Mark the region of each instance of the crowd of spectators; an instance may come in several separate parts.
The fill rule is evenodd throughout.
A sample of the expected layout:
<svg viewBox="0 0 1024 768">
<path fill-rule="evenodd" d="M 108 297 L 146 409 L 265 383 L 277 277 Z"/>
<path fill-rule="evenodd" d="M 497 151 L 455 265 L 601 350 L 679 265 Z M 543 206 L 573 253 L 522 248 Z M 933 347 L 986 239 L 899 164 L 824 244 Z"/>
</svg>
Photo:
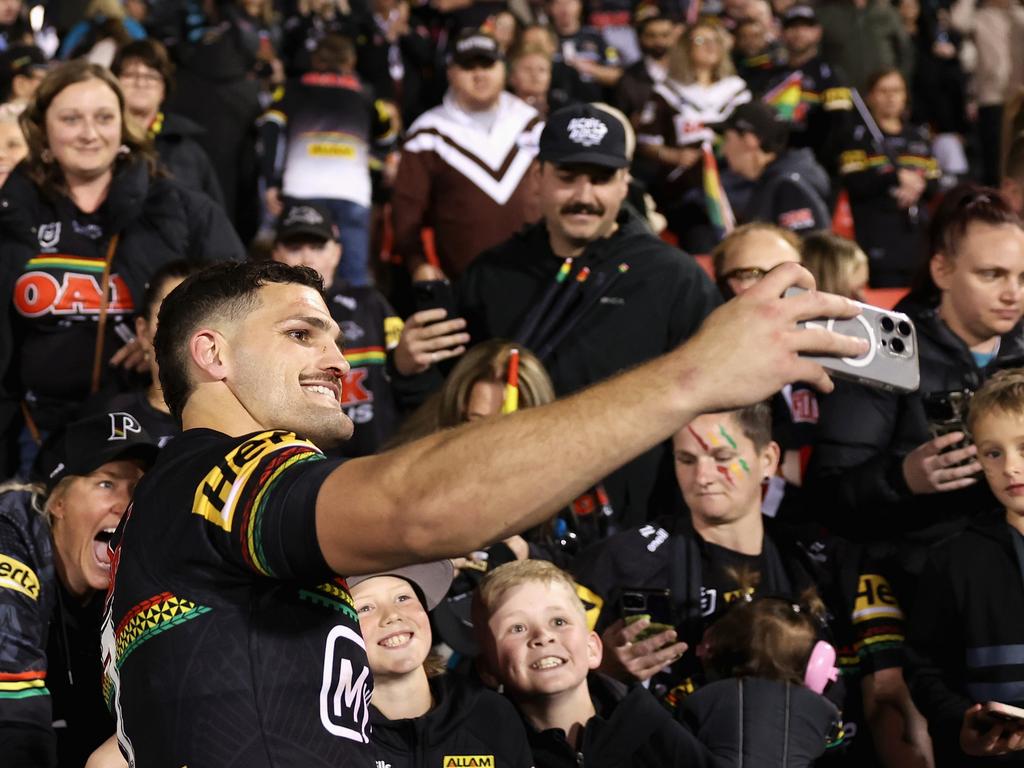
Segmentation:
<svg viewBox="0 0 1024 768">
<path fill-rule="evenodd" d="M 110 547 L 139 480 L 181 435 L 185 394 L 158 362 L 189 353 L 160 330 L 164 300 L 208 270 L 260 264 L 262 281 L 318 287 L 344 341 L 343 380 L 307 384 L 338 400 L 356 431 L 330 458 L 372 457 L 447 429 L 553 403 L 667 353 L 697 335 L 707 317 L 789 262 L 803 263 L 822 290 L 904 312 L 917 329 L 908 345 L 920 364 L 920 388 L 908 394 L 843 380 L 826 396 L 797 381 L 755 406 L 700 416 L 664 442 L 629 457 L 541 524 L 445 560 L 320 585 L 360 626 L 376 688 L 348 728 L 374 746 L 377 765 L 796 765 L 938 768 L 1024 762 L 1024 712 L 995 714 L 989 702 L 1024 707 L 1024 382 L 1024 4 L 1012 0 L 145 0 L 0 0 L 0 502 L 0 763 L 18 767 L 149 765 L 160 756 L 172 669 L 163 669 L 146 694 L 159 700 L 148 719 L 126 657 L 210 609 L 185 596 L 156 595 L 145 627 L 105 595 L 119 561 Z M 204 736 L 205 765 L 246 764 L 261 748 L 216 738 Z M 216 472 L 233 500 L 251 492 L 242 446 Z M 266 577 L 293 554 L 261 546 L 236 556 Z M 265 765 L 318 765 L 286 741 L 266 747 Z"/>
</svg>

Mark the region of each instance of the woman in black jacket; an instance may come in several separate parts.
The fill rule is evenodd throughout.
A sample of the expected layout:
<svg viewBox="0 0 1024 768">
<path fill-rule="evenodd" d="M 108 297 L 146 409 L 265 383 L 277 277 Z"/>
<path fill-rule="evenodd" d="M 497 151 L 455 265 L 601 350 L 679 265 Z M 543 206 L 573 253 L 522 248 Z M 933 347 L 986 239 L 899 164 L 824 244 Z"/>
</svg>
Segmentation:
<svg viewBox="0 0 1024 768">
<path fill-rule="evenodd" d="M 21 400 L 29 431 L 34 438 L 67 422 L 87 395 L 104 387 L 118 388 L 115 366 L 126 363 L 136 366 L 142 361 L 129 324 L 151 275 L 163 264 L 180 259 L 201 263 L 244 259 L 243 247 L 220 207 L 201 193 L 191 192 L 157 173 L 152 152 L 125 125 L 123 96 L 116 80 L 106 69 L 80 60 L 66 63 L 50 72 L 40 86 L 33 104 L 20 118 L 30 149 L 30 157 L 14 171 L 0 191 L 0 293 L 10 308 L 8 320 L 0 325 L 0 370 L 6 402 Z M 34 453 L 26 442 L 23 459 Z"/>
</svg>

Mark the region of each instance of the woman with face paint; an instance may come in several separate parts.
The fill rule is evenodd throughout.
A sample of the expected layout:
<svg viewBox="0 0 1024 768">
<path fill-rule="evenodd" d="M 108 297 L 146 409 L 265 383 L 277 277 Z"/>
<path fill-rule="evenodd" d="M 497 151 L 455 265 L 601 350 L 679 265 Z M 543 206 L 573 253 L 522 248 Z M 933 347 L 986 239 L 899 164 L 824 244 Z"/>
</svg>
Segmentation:
<svg viewBox="0 0 1024 768">
<path fill-rule="evenodd" d="M 45 443 L 37 463 L 38 482 L 0 485 L 0 630 L 0 744 L 3 748 L 3 765 L 9 768 L 45 768 L 83 765 L 91 752 L 113 733 L 114 726 L 104 702 L 99 637 L 103 598 L 110 581 L 112 564 L 110 541 L 128 505 L 137 482 L 155 458 L 158 449 L 131 413 L 104 413 L 74 423 Z"/>
</svg>

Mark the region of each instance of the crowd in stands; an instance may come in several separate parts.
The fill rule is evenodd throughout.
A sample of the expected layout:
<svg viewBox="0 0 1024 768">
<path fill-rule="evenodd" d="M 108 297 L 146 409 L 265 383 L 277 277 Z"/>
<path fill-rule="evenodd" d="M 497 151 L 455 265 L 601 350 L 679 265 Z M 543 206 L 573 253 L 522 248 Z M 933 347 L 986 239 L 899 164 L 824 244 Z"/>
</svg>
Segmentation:
<svg viewBox="0 0 1024 768">
<path fill-rule="evenodd" d="M 0 0 L 0 481 L 0 764 L 14 768 L 360 764 L 343 747 L 316 754 L 318 721 L 236 739 L 230 710 L 200 738 L 169 691 L 182 680 L 203 690 L 199 719 L 246 685 L 230 654 L 196 663 L 186 644 L 155 655 L 222 607 L 220 594 L 158 592 L 132 608 L 111 587 L 112 576 L 147 580 L 147 561 L 120 557 L 134 487 L 180 439 L 190 384 L 167 365 L 216 353 L 174 333 L 237 289 L 239 265 L 250 265 L 255 285 L 299 282 L 319 290 L 343 340 L 344 376 L 303 385 L 340 403 L 355 430 L 328 458 L 353 460 L 407 447 L 428 436 L 553 403 L 680 347 L 717 311 L 791 261 L 805 266 L 820 290 L 905 313 L 915 331 L 876 354 L 920 365 L 920 387 L 904 393 L 843 379 L 826 395 L 799 381 L 746 408 L 705 414 L 590 485 L 541 524 L 448 559 L 326 582 L 302 597 L 345 615 L 373 673 L 345 690 L 352 721 L 326 730 L 369 745 L 376 766 L 803 766 L 941 768 L 1023 762 L 1024 688 L 1024 4 L 1016 0 L 41 0 Z M 285 584 L 324 572 L 328 555 L 254 536 L 239 550 L 215 537 L 232 529 L 231 511 L 286 526 L 267 499 L 313 508 L 316 497 L 283 480 L 290 464 L 263 464 L 287 439 L 316 451 L 316 437 L 264 431 L 228 454 L 200 487 L 181 487 L 172 500 L 218 530 L 200 543 L 150 529 L 153 569 L 178 557 L 200 573 L 217 557 Z M 254 345 L 247 375 L 275 382 Z M 131 666 L 172 658 L 144 684 Z M 281 331 L 301 345 L 328 329 L 314 328 Z M 197 746 L 190 763 L 170 747 L 176 737 Z M 286 611 L 265 635 L 292 632 Z M 301 679 L 284 657 L 273 674 Z M 172 299 L 194 283 L 194 305 Z"/>
</svg>

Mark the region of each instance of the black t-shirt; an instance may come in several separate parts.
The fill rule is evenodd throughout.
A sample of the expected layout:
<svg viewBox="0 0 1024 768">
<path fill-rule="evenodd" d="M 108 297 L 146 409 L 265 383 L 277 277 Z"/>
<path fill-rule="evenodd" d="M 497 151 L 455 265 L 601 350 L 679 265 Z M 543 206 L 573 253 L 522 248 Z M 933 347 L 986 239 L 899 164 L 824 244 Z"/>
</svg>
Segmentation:
<svg viewBox="0 0 1024 768">
<path fill-rule="evenodd" d="M 728 605 L 747 594 L 754 595 L 760 574 L 764 572 L 764 560 L 762 554 L 748 556 L 706 541 L 701 550 L 701 572 L 703 576 L 701 588 L 701 612 L 707 626 L 713 623 L 727 610 Z"/>
<path fill-rule="evenodd" d="M 173 439 L 137 488 L 133 502 L 115 536 L 111 588 L 106 605 L 102 637 L 106 692 L 116 716 L 121 747 L 132 765 L 195 768 L 237 766 L 251 767 L 368 766 L 368 711 L 372 680 L 354 606 L 345 581 L 333 575 L 319 548 L 315 528 L 315 503 L 322 482 L 342 461 L 326 458 L 313 444 L 286 431 L 269 431 L 238 437 L 199 428 Z"/>
</svg>

